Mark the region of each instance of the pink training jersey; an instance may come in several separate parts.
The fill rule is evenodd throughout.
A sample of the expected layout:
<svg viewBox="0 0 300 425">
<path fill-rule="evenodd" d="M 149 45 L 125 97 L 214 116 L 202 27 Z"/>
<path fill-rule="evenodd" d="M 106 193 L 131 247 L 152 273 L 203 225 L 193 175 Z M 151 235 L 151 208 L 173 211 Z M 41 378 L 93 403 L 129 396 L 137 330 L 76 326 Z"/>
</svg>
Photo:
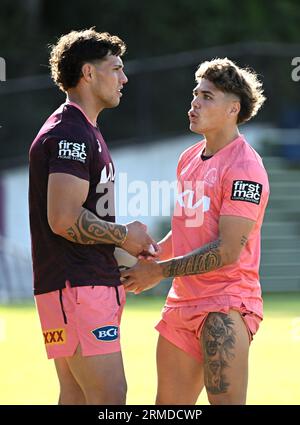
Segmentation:
<svg viewBox="0 0 300 425">
<path fill-rule="evenodd" d="M 234 297 L 243 300 L 248 300 L 253 312 L 262 316 L 261 290 L 259 279 L 260 247 L 260 231 L 269 194 L 268 177 L 260 157 L 242 135 L 205 161 L 201 156 L 205 148 L 205 140 L 189 148 L 181 155 L 177 169 L 178 195 L 172 222 L 173 257 L 185 255 L 190 252 L 218 239 L 219 235 L 218 229 L 219 219 L 222 215 L 245 217 L 256 222 L 238 261 L 234 263 L 204 274 L 179 277 L 174 278 L 167 300 L 166 306 L 180 306 L 197 304 L 199 300 L 208 302 L 213 297 L 222 301 Z"/>
</svg>

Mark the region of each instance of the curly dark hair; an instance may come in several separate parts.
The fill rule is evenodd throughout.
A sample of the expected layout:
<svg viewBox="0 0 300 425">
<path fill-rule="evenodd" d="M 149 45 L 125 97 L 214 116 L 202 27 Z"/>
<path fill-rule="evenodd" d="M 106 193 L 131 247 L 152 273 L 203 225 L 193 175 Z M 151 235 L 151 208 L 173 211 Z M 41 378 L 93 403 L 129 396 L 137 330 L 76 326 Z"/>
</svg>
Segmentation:
<svg viewBox="0 0 300 425">
<path fill-rule="evenodd" d="M 247 121 L 257 114 L 258 111 L 266 100 L 266 98 L 263 93 L 262 83 L 259 80 L 257 75 L 254 71 L 247 68 L 240 68 L 233 62 L 227 58 L 217 58 L 210 61 L 206 61 L 200 64 L 195 74 L 197 83 L 202 78 L 209 80 L 221 91 L 235 94 L 240 100 L 241 109 L 238 115 L 237 124 L 241 124 Z"/>
<path fill-rule="evenodd" d="M 109 53 L 118 56 L 122 56 L 126 50 L 126 44 L 117 36 L 111 35 L 107 32 L 99 33 L 93 28 L 80 31 L 73 31 L 60 37 L 56 45 L 51 45 L 50 60 L 51 76 L 56 85 L 63 91 L 67 91 L 69 88 L 76 87 L 82 75 L 82 67 L 84 63 L 90 62 L 103 59 Z"/>
</svg>

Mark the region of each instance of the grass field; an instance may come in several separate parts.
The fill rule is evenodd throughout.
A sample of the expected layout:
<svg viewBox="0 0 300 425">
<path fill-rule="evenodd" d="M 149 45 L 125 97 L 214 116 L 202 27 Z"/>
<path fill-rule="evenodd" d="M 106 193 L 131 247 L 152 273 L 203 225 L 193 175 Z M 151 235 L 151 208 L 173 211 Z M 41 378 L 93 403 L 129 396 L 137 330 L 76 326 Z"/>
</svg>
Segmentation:
<svg viewBox="0 0 300 425">
<path fill-rule="evenodd" d="M 250 371 L 247 404 L 300 404 L 300 293 L 297 294 L 269 294 L 264 296 L 265 304 L 265 318 L 250 350 Z M 0 306 L 0 404 L 57 404 L 58 385 L 53 362 L 46 359 L 40 327 L 33 305 L 29 304 L 24 306 Z M 163 298 L 135 297 L 129 299 L 123 318 L 122 327 L 122 337 L 123 353 L 128 385 L 128 404 L 153 404 L 156 390 L 155 348 L 158 333 L 152 328 L 160 316 L 160 310 L 164 302 Z M 207 404 L 206 394 L 201 394 L 198 404 Z"/>
</svg>

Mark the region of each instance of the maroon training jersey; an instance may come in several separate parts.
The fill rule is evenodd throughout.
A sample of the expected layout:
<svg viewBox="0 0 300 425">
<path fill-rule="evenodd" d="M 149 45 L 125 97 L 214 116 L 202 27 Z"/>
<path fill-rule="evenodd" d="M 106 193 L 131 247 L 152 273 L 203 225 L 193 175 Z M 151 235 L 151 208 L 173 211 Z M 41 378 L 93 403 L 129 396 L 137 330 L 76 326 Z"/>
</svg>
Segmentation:
<svg viewBox="0 0 300 425">
<path fill-rule="evenodd" d="M 29 203 L 34 281 L 34 294 L 40 294 L 64 288 L 66 280 L 70 281 L 71 286 L 82 286 L 93 285 L 116 286 L 120 285 L 120 275 L 114 255 L 115 246 L 106 244 L 84 245 L 72 242 L 52 232 L 47 219 L 47 196 L 48 176 L 52 173 L 63 173 L 70 174 L 89 181 L 89 192 L 83 207 L 94 213 L 100 218 L 110 222 L 115 222 L 114 194 L 113 188 L 115 172 L 111 157 L 105 142 L 98 128 L 94 127 L 79 107 L 72 103 L 66 102 L 48 118 L 30 147 Z"/>
</svg>

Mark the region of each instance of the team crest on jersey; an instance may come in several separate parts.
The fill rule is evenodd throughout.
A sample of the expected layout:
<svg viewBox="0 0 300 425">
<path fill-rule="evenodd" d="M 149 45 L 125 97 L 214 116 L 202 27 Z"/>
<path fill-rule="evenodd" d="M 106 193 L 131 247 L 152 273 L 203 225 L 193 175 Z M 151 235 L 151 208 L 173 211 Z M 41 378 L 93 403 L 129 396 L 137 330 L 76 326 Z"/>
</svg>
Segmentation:
<svg viewBox="0 0 300 425">
<path fill-rule="evenodd" d="M 65 140 L 62 140 L 58 142 L 58 158 L 61 159 L 66 159 L 79 161 L 83 163 L 85 163 L 87 156 L 87 148 L 86 143 L 82 142 L 73 142 Z"/>
<path fill-rule="evenodd" d="M 118 333 L 118 326 L 110 325 L 102 327 L 98 328 L 97 328 L 91 331 L 98 341 L 109 342 L 111 342 L 117 340 L 119 336 Z"/>
<path fill-rule="evenodd" d="M 259 205 L 261 199 L 262 189 L 263 188 L 262 184 L 253 181 L 241 180 L 234 180 L 232 186 L 231 200 L 242 201 L 253 203 Z"/>
<path fill-rule="evenodd" d="M 204 177 L 204 182 L 210 186 L 212 186 L 216 183 L 217 179 L 217 170 L 216 168 L 212 168 L 208 170 L 208 171 Z"/>
</svg>

